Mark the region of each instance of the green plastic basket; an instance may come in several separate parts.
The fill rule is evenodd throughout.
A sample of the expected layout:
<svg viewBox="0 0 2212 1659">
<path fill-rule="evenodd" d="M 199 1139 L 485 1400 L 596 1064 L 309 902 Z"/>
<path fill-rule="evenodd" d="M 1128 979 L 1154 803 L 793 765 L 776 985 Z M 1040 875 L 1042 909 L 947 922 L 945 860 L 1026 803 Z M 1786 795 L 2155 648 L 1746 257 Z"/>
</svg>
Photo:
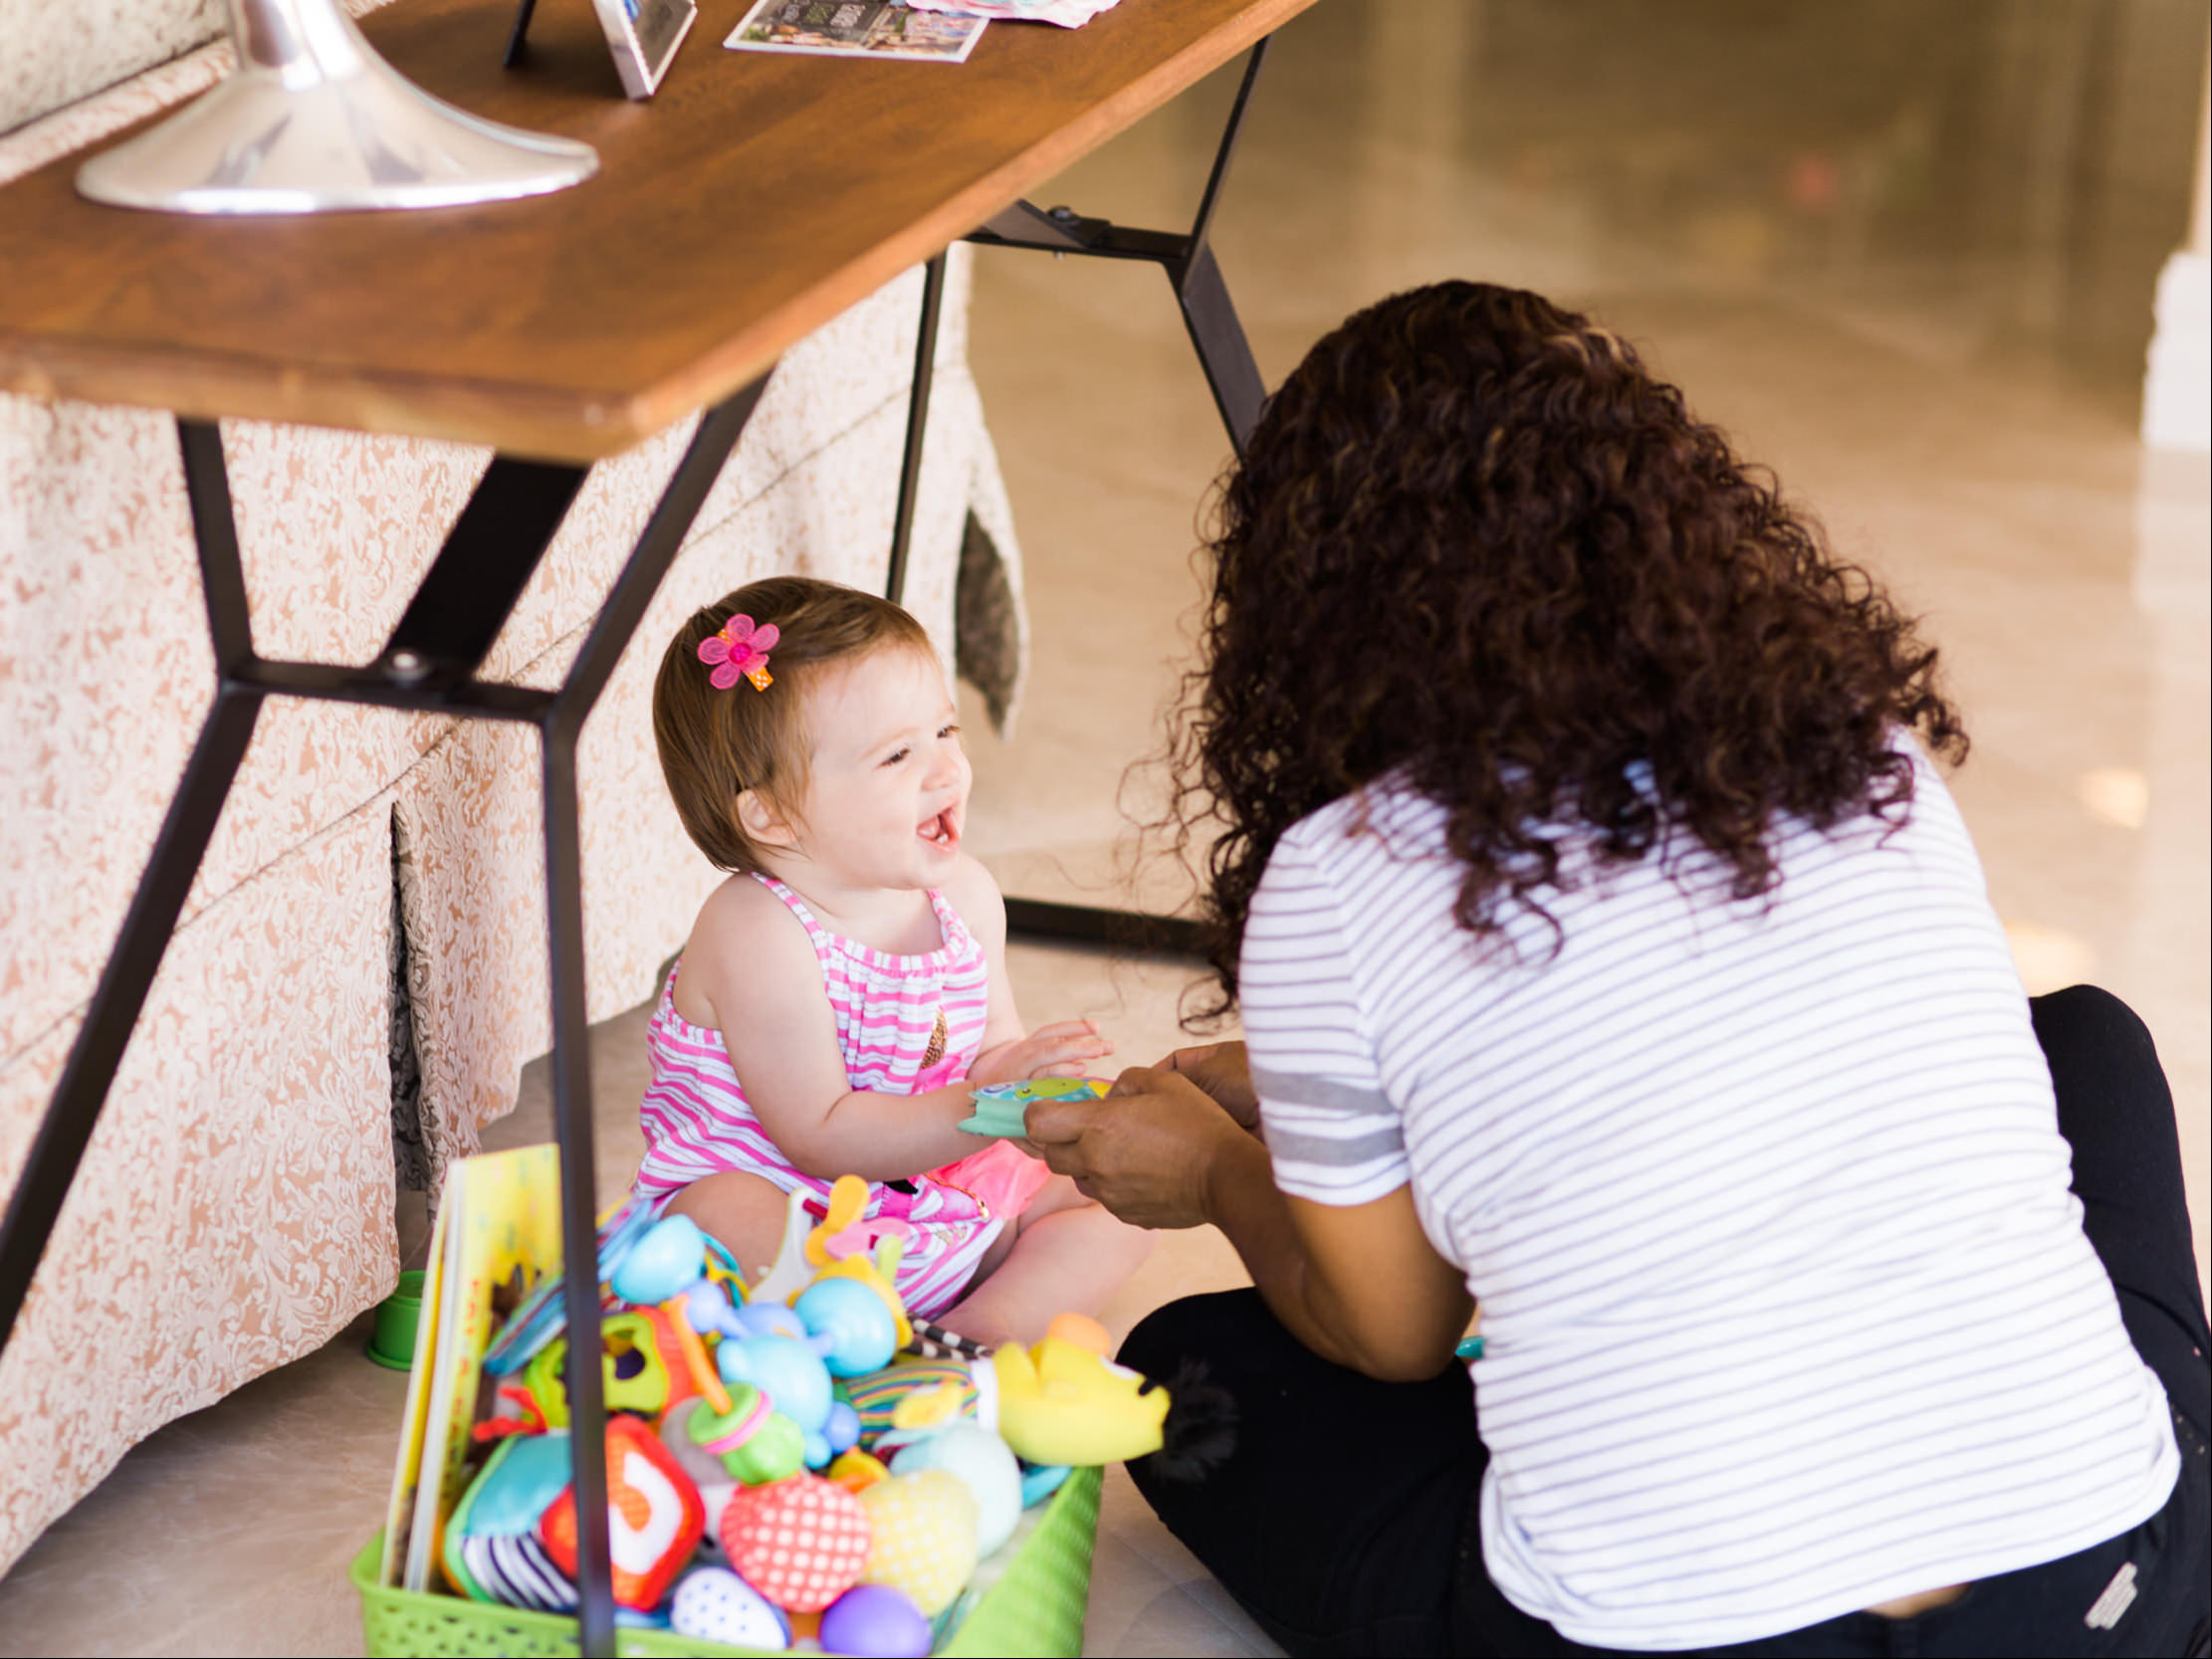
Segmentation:
<svg viewBox="0 0 2212 1659">
<path fill-rule="evenodd" d="M 1081 1651 L 1102 1479 L 1099 1468 L 1076 1470 L 1056 1493 L 997 1580 L 980 1595 L 970 1613 L 935 1651 L 940 1656 L 1076 1656 Z M 575 1620 L 451 1596 L 381 1586 L 374 1582 L 382 1544 L 380 1533 L 353 1559 L 349 1577 L 360 1595 L 366 1651 L 370 1656 L 437 1655 L 510 1655 L 522 1659 L 553 1659 L 578 1653 Z M 764 1652 L 703 1642 L 662 1630 L 620 1627 L 616 1647 L 622 1655 L 738 1655 Z"/>
</svg>

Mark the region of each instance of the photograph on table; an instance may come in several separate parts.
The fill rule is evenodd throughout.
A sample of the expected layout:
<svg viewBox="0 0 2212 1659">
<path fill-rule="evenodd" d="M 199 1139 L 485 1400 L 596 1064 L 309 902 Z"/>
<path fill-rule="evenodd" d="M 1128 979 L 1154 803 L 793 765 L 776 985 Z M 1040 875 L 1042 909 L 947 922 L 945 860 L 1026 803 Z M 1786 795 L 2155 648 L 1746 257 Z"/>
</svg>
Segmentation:
<svg viewBox="0 0 2212 1659">
<path fill-rule="evenodd" d="M 988 26 L 988 18 L 918 11 L 899 0 L 759 0 L 724 43 L 727 48 L 828 56 L 879 58 L 955 63 L 964 62 Z"/>
</svg>

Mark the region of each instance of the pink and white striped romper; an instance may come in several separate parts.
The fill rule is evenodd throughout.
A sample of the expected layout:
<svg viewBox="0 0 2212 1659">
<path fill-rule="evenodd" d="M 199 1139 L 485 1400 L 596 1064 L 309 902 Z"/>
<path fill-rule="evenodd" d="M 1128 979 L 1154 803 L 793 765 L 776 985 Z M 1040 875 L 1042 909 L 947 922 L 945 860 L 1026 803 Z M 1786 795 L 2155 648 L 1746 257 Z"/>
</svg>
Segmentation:
<svg viewBox="0 0 2212 1659">
<path fill-rule="evenodd" d="M 984 951 L 940 891 L 927 895 L 943 932 L 941 948 L 924 954 L 896 955 L 828 932 L 787 885 L 756 873 L 805 928 L 820 964 L 851 1089 L 898 1095 L 923 1094 L 964 1078 L 980 1047 L 989 1012 L 989 967 Z M 652 1076 L 639 1108 L 647 1148 L 635 1185 L 657 1207 L 693 1181 L 724 1170 L 744 1170 L 766 1177 L 786 1193 L 803 1191 L 814 1214 L 825 1214 L 830 1181 L 791 1166 L 754 1115 L 719 1032 L 683 1020 L 672 1000 L 678 964 L 646 1029 Z M 917 1229 L 897 1272 L 897 1288 L 912 1314 L 932 1319 L 961 1300 L 987 1248 L 1050 1177 L 1044 1165 L 1000 1141 L 980 1152 L 897 1185 L 873 1182 L 864 1215 L 907 1219 Z"/>
</svg>

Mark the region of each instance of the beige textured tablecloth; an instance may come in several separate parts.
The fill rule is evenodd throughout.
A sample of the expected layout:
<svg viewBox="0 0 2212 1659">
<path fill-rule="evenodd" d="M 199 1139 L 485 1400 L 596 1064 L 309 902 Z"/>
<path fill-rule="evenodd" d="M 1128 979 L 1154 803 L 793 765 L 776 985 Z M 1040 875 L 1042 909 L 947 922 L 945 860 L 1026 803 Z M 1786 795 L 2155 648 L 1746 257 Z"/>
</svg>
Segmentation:
<svg viewBox="0 0 2212 1659">
<path fill-rule="evenodd" d="M 525 727 L 274 701 L 269 705 L 0 1370 L 0 1569 L 153 1428 L 320 1345 L 393 1285 L 394 1120 L 420 1176 L 473 1147 L 479 1127 L 511 1107 L 520 1064 L 550 1046 L 536 733 Z M 0 398 L 0 1192 L 12 1187 L 212 693 L 212 671 L 172 421 L 158 412 Z M 584 732 L 580 757 L 589 1002 L 594 1019 L 641 1000 L 716 877 L 684 839 L 657 775 L 647 713 L 650 677 L 666 637 L 692 608 L 759 574 L 791 569 L 878 586 L 886 559 L 919 304 L 919 276 L 910 272 L 788 353 Z M 462 445 L 229 422 L 223 427 L 259 647 L 266 656 L 360 662 L 373 657 L 490 456 Z M 1022 657 L 1019 557 L 966 351 L 967 263 L 955 251 L 910 574 L 908 603 L 1003 715 L 1018 691 Z M 689 422 L 596 469 L 485 667 L 489 676 L 549 686 L 561 674 L 690 432 Z M 228 63 L 218 45 L 0 137 L 0 182 L 208 83 Z"/>
</svg>

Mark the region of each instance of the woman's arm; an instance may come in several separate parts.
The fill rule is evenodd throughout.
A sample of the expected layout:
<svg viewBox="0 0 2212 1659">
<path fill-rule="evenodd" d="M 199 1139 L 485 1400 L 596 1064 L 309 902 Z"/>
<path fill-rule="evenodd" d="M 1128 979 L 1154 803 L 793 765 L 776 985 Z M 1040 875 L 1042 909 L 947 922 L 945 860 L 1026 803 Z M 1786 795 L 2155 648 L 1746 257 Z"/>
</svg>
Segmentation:
<svg viewBox="0 0 2212 1659">
<path fill-rule="evenodd" d="M 1326 1358 L 1384 1380 L 1418 1380 L 1434 1375 L 1448 1361 L 1473 1306 L 1458 1271 L 1437 1254 L 1421 1227 L 1408 1185 L 1371 1202 L 1339 1207 L 1288 1197 L 1276 1187 L 1267 1150 L 1189 1078 L 1169 1071 L 1132 1067 L 1103 1102 L 1035 1102 L 1028 1111 L 1029 1138 L 1055 1169 L 1126 1222 L 1157 1228 L 1217 1224 L 1235 1248 L 1272 1312 L 1306 1346 Z"/>
</svg>

